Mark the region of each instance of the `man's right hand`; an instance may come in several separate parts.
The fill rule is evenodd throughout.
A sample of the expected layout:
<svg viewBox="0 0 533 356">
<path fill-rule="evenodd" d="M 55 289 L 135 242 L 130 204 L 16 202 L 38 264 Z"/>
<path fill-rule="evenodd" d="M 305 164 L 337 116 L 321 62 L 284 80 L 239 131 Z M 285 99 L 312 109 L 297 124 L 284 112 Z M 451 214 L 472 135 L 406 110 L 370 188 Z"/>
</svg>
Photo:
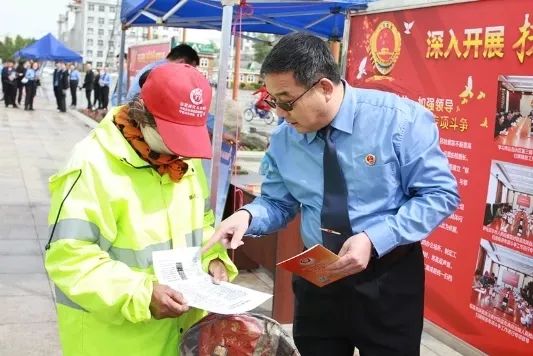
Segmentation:
<svg viewBox="0 0 533 356">
<path fill-rule="evenodd" d="M 242 239 L 245 233 L 248 228 L 251 216 L 249 212 L 245 210 L 239 210 L 223 221 L 208 242 L 202 247 L 202 253 L 204 253 L 212 247 L 215 243 L 220 242 L 228 249 L 235 249 L 243 244 Z"/>
<path fill-rule="evenodd" d="M 150 305 L 150 309 L 151 313 L 155 319 L 172 318 L 178 317 L 188 311 L 189 308 L 182 294 L 165 285 L 154 282 L 153 290 Z"/>
</svg>

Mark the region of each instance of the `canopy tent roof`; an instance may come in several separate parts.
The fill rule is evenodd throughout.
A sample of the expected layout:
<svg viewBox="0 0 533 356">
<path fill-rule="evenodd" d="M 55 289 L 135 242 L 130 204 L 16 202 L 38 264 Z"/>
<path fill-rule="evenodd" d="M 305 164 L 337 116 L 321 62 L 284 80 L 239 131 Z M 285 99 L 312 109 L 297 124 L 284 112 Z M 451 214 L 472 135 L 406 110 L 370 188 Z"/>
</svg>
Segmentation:
<svg viewBox="0 0 533 356">
<path fill-rule="evenodd" d="M 60 61 L 58 60 L 73 62 L 82 62 L 82 56 L 67 47 L 53 36 L 51 33 L 49 33 L 32 44 L 16 52 L 14 56 L 28 59 L 49 60 Z"/>
<path fill-rule="evenodd" d="M 343 35 L 345 15 L 348 11 L 365 9 L 371 0 L 329 0 L 293 1 L 242 0 L 239 6 L 234 6 L 234 21 L 243 25 L 240 31 L 245 32 L 271 33 L 281 35 L 296 31 L 306 31 L 326 39 L 340 39 Z M 222 23 L 222 6 L 220 0 L 122 0 L 121 21 L 126 28 L 132 26 L 148 26 L 159 25 L 177 27 L 220 30 Z"/>
</svg>

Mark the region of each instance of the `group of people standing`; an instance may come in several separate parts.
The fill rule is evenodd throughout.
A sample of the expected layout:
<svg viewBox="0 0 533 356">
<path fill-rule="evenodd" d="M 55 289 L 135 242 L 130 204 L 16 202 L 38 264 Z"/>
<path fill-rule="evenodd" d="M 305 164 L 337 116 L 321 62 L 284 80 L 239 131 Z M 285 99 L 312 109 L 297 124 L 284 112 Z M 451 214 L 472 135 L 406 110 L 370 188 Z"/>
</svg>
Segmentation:
<svg viewBox="0 0 533 356">
<path fill-rule="evenodd" d="M 17 109 L 20 104 L 21 106 L 23 91 L 25 95 L 24 102 L 24 110 L 33 111 L 33 103 L 37 88 L 40 84 L 40 65 L 38 62 L 30 61 L 21 61 L 16 68 L 14 60 L 7 60 L 5 65 L 2 69 L 1 74 L 3 98 L 6 107 L 10 106 L 10 105 Z"/>
<path fill-rule="evenodd" d="M 87 100 L 87 109 L 90 110 L 103 109 L 107 110 L 109 102 L 109 88 L 111 84 L 111 78 L 105 67 L 102 68 L 95 73 L 91 64 L 86 64 L 86 71 L 84 81 L 82 88 L 84 88 Z M 94 92 L 94 98 L 93 95 L 93 90 Z"/>
<path fill-rule="evenodd" d="M 56 62 L 56 68 L 53 74 L 53 86 L 57 104 L 57 108 L 59 112 L 66 112 L 66 99 L 67 91 L 70 90 L 71 98 L 71 108 L 76 108 L 77 104 L 77 90 L 85 89 L 87 101 L 87 109 L 102 109 L 107 110 L 109 101 L 109 87 L 111 84 L 111 78 L 104 66 L 95 74 L 92 68 L 91 64 L 86 64 L 86 71 L 82 86 L 79 86 L 81 82 L 81 75 L 74 63 L 70 64 L 68 70 L 65 62 Z"/>
</svg>

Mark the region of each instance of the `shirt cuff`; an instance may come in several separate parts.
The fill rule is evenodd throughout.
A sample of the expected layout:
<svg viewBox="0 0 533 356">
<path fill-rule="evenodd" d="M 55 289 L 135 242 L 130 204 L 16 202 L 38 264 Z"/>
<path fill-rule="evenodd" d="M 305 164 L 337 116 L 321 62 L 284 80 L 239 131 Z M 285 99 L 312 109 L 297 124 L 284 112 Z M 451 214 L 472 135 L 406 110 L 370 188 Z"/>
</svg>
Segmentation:
<svg viewBox="0 0 533 356">
<path fill-rule="evenodd" d="M 399 245 L 393 233 L 385 221 L 383 221 L 364 230 L 371 242 L 379 257 L 381 257 L 389 252 Z"/>
<path fill-rule="evenodd" d="M 260 230 L 261 232 L 261 225 L 258 218 L 254 218 L 258 216 L 259 216 L 259 209 L 261 209 L 261 207 L 253 205 L 254 204 L 248 204 L 238 209 L 240 210 L 244 210 L 251 214 L 251 221 L 245 234 L 247 236 L 257 237 L 261 235 Z"/>
</svg>

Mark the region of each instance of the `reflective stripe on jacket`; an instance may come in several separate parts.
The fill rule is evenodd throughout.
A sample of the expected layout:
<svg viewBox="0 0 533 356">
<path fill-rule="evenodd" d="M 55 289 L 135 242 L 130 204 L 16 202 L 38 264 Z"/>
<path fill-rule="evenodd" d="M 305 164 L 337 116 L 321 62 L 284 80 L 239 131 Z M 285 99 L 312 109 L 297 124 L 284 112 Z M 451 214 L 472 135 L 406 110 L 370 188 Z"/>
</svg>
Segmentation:
<svg viewBox="0 0 533 356">
<path fill-rule="evenodd" d="M 177 355 L 181 334 L 204 315 L 203 311 L 192 308 L 189 312 L 178 318 L 158 320 L 153 319 L 149 309 L 153 282 L 152 251 L 199 245 L 212 235 L 213 215 L 211 211 L 203 212 L 209 190 L 200 160 L 188 160 L 189 169 L 179 183 L 172 182 L 166 174 L 161 176 L 138 156 L 113 123 L 113 115 L 121 108 L 115 108 L 106 117 L 85 139 L 76 145 L 65 168 L 50 178 L 51 204 L 49 216 L 50 232 L 53 236 L 45 257 L 45 265 L 51 279 L 55 285 L 60 337 L 64 355 L 129 355 L 157 356 Z M 231 280 L 238 272 L 222 246 L 218 245 L 203 255 L 202 264 L 205 270 L 212 259 L 219 258 L 225 263 Z"/>
</svg>

